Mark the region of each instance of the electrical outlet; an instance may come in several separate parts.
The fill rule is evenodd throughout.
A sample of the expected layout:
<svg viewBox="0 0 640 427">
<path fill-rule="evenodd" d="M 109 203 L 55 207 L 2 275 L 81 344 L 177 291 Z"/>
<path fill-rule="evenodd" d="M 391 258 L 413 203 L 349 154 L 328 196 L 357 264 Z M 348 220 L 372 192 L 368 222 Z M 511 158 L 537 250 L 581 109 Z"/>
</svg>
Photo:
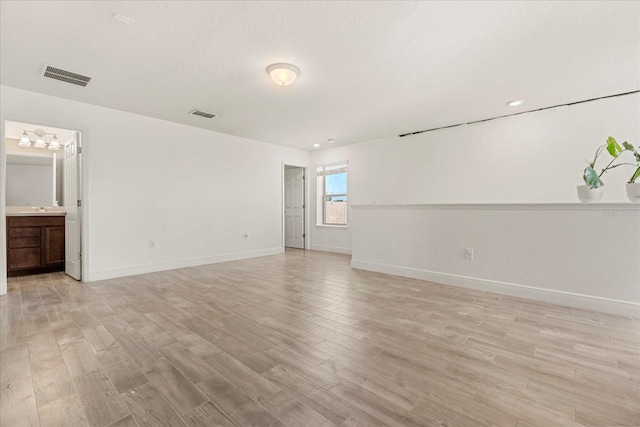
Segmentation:
<svg viewBox="0 0 640 427">
<path fill-rule="evenodd" d="M 151 240 L 150 240 L 148 244 L 149 249 L 155 249 L 155 241 Z"/>
<path fill-rule="evenodd" d="M 465 248 L 464 255 L 466 260 L 473 260 L 474 254 L 474 250 L 471 248 Z"/>
</svg>

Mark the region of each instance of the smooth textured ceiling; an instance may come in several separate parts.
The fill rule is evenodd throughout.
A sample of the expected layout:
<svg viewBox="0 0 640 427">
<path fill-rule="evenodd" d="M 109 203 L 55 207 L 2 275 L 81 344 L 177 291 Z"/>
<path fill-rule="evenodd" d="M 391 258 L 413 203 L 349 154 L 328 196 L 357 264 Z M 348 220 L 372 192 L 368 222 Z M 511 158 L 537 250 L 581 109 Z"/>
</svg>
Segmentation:
<svg viewBox="0 0 640 427">
<path fill-rule="evenodd" d="M 263 141 L 306 149 L 333 137 L 337 145 L 427 129 L 640 89 L 640 2 L 574 2 L 399 2 L 347 1 L 261 2 L 45 1 L 1 1 L 0 82 L 5 85 L 145 115 Z M 39 76 L 44 63 L 93 77 L 85 89 Z M 293 62 L 302 73 L 293 86 L 276 86 L 264 70 L 274 62 Z M 194 107 L 219 115 L 212 120 L 188 115 Z M 136 20 L 131 27 L 113 19 L 116 12 Z M 511 99 L 525 99 L 524 105 L 512 109 L 504 104 Z"/>
</svg>

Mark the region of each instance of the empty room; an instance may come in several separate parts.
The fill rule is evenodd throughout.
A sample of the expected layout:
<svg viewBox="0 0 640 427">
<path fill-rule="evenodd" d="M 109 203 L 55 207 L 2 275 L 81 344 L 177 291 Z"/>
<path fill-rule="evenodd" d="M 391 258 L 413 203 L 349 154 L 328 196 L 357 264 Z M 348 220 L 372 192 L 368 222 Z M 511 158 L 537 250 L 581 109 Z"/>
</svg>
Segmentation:
<svg viewBox="0 0 640 427">
<path fill-rule="evenodd" d="M 640 1 L 0 1 L 0 426 L 51 426 L 140 427 L 148 426 L 297 427 L 433 426 L 468 427 L 640 426 Z"/>
</svg>

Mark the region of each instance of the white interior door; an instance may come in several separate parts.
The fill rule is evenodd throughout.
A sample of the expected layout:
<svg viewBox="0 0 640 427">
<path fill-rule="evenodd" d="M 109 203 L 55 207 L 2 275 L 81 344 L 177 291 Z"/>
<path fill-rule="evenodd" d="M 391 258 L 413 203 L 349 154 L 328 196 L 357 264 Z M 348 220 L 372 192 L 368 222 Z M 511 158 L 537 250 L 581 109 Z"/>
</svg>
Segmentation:
<svg viewBox="0 0 640 427">
<path fill-rule="evenodd" d="M 64 192 L 63 196 L 66 213 L 65 226 L 65 273 L 77 280 L 81 280 L 81 238 L 80 233 L 81 225 L 80 216 L 81 212 L 80 187 L 80 136 L 79 132 L 73 132 L 65 147 L 64 170 L 63 178 L 64 184 Z"/>
<path fill-rule="evenodd" d="M 304 168 L 286 166 L 285 169 L 285 195 L 284 199 L 285 235 L 285 246 L 304 249 L 304 240 L 305 236 L 304 223 Z"/>
</svg>

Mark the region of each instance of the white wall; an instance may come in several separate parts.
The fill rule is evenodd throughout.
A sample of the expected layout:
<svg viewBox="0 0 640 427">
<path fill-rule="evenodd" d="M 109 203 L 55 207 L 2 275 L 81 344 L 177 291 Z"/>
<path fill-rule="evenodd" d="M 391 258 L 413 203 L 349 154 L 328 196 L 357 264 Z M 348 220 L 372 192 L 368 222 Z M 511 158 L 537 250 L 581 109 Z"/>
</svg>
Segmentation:
<svg viewBox="0 0 640 427">
<path fill-rule="evenodd" d="M 312 171 L 319 165 L 345 160 L 349 160 L 349 200 L 351 205 L 356 204 L 490 203 L 546 203 L 577 202 L 575 186 L 581 184 L 585 160 L 593 157 L 596 148 L 610 135 L 621 141 L 627 140 L 636 146 L 640 144 L 640 93 L 504 118 L 476 124 L 435 131 L 402 138 L 396 136 L 313 152 L 311 156 Z M 602 202 L 627 202 L 624 185 L 632 173 L 630 168 L 620 167 L 608 173 L 603 179 L 606 185 Z M 351 249 L 351 231 L 316 227 L 312 231 L 312 245 L 333 246 Z M 316 188 L 312 187 L 312 204 L 316 199 Z"/>
<path fill-rule="evenodd" d="M 640 299 L 640 212 L 627 201 L 624 185 L 634 170 L 620 166 L 603 177 L 606 184 L 600 212 L 559 205 L 577 202 L 575 186 L 581 184 L 586 159 L 591 159 L 596 148 L 609 136 L 640 145 L 640 94 L 635 94 L 509 117 L 487 122 L 430 132 L 404 138 L 392 137 L 313 152 L 310 167 L 345 160 L 349 162 L 350 223 L 348 230 L 316 227 L 312 230 L 312 248 L 353 252 L 352 266 L 520 295 L 572 305 L 639 315 Z M 613 209 L 604 207 L 606 202 L 619 202 L 631 214 L 618 218 L 605 216 Z M 464 247 L 474 247 L 479 258 L 469 263 L 461 256 Z M 607 252 L 606 260 L 590 259 L 587 248 Z M 434 204 L 459 204 L 455 206 L 433 208 Z M 494 204 L 505 204 L 506 210 L 496 210 Z M 312 203 L 317 198 L 313 186 Z M 415 208 L 423 203 L 432 207 Z M 552 207 L 540 210 L 539 204 Z"/>
<path fill-rule="evenodd" d="M 88 270 L 90 280 L 216 261 L 278 252 L 282 250 L 282 162 L 299 165 L 308 165 L 308 152 L 228 135 L 147 117 L 2 86 L 0 104 L 3 118 L 83 131 L 83 162 L 87 169 L 85 211 L 89 225 L 89 248 L 82 251 L 90 256 Z M 149 240 L 155 241 L 156 250 L 149 250 Z M 249 241 L 242 239 L 245 231 L 249 232 Z"/>
<path fill-rule="evenodd" d="M 618 314 L 640 316 L 640 204 L 600 204 L 591 205 L 571 204 L 435 205 L 375 206 L 353 206 L 354 231 L 352 267 L 365 269 L 489 291 Z M 465 259 L 465 248 L 473 249 L 473 260 Z"/>
</svg>

